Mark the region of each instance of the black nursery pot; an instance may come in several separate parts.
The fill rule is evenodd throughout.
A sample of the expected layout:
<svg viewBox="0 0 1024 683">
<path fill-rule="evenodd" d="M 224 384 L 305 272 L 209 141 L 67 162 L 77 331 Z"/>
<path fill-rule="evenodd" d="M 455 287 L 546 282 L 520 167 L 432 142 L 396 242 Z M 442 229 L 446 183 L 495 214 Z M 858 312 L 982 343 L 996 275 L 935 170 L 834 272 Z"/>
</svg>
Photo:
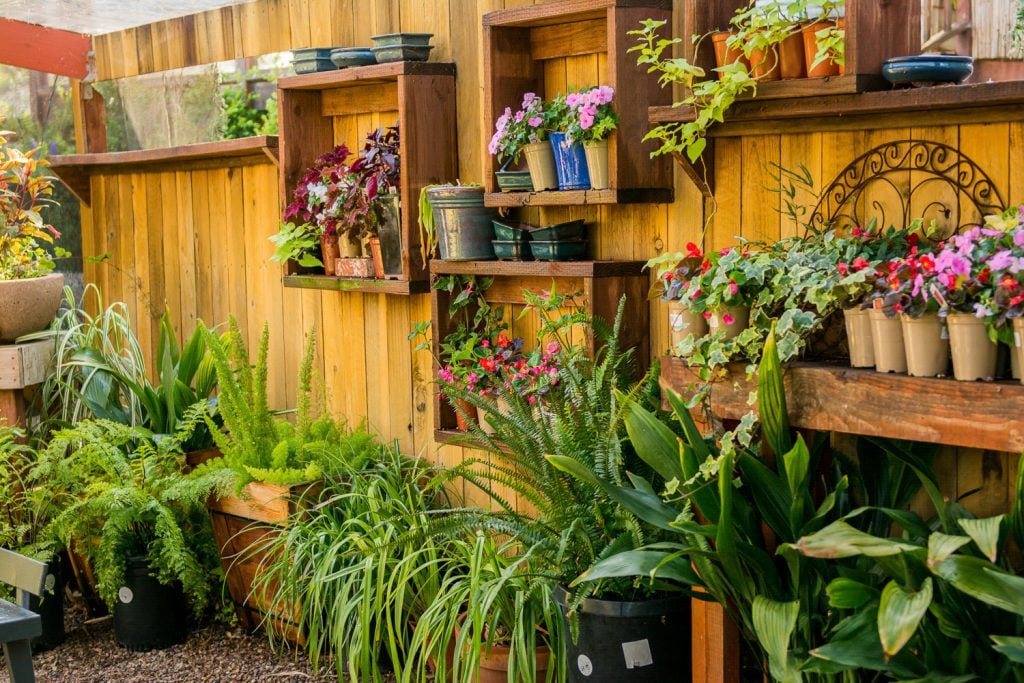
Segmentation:
<svg viewBox="0 0 1024 683">
<path fill-rule="evenodd" d="M 649 683 L 680 683 L 691 680 L 690 650 L 690 599 L 682 596 L 635 602 L 586 599 L 578 609 L 579 638 L 574 644 L 570 638 L 567 643 L 569 681 L 573 683 L 625 683 L 631 681 Z M 561 586 L 555 589 L 555 597 L 561 609 L 569 633 L 566 612 L 567 593 Z"/>
<path fill-rule="evenodd" d="M 66 580 L 66 561 L 63 554 L 58 554 L 47 562 L 47 575 L 45 581 L 45 591 L 41 597 L 30 596 L 29 605 L 30 610 L 41 616 L 42 634 L 32 640 L 31 645 L 33 652 L 39 652 L 53 648 L 63 643 L 65 639 L 64 616 L 63 602 Z"/>
<path fill-rule="evenodd" d="M 186 635 L 186 616 L 184 595 L 179 584 L 167 586 L 160 583 L 151 575 L 148 559 L 144 557 L 133 557 L 128 560 L 125 578 L 125 585 L 120 588 L 114 610 L 114 625 L 115 639 L 118 644 L 132 651 L 143 651 L 166 648 L 184 642 Z"/>
</svg>

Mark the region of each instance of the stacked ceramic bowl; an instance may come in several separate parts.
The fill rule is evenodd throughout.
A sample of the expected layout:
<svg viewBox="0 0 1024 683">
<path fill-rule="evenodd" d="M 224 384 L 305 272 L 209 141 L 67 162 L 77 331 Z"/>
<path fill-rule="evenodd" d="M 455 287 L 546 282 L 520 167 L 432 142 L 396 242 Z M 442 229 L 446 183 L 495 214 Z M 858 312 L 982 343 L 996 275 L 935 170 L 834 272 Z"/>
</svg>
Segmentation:
<svg viewBox="0 0 1024 683">
<path fill-rule="evenodd" d="M 340 69 L 376 64 L 377 60 L 371 48 L 365 47 L 346 47 L 342 48 L 337 48 L 331 51 L 330 58 L 334 66 Z"/>
<path fill-rule="evenodd" d="M 293 67 L 296 74 L 306 74 L 324 71 L 330 71 L 336 68 L 331 59 L 332 48 L 309 48 L 293 50 Z"/>
<path fill-rule="evenodd" d="M 524 260 L 563 261 L 585 259 L 587 251 L 586 227 L 583 220 L 577 220 L 542 228 L 523 223 L 518 224 L 495 220 L 494 225 L 496 238 L 493 242 L 495 253 L 499 260 Z"/>
<path fill-rule="evenodd" d="M 372 49 L 378 63 L 409 61 L 427 61 L 429 54 L 433 47 L 429 44 L 433 34 L 427 33 L 395 33 L 375 36 L 371 37 L 375 46 Z"/>
</svg>

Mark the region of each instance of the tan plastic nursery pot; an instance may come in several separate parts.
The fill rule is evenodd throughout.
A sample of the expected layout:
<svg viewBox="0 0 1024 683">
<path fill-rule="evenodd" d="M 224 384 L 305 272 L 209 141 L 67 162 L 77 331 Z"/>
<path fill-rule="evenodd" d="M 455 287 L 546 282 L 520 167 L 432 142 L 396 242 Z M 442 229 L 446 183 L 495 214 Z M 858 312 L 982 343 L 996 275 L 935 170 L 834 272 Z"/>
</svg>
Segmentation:
<svg viewBox="0 0 1024 683">
<path fill-rule="evenodd" d="M 868 312 L 871 325 L 873 346 L 876 368 L 879 372 L 888 373 L 907 373 L 907 363 L 902 326 L 899 318 L 888 318 L 883 311 L 871 308 Z"/>
<path fill-rule="evenodd" d="M 523 148 L 531 178 L 534 191 L 553 190 L 558 188 L 557 172 L 555 167 L 554 154 L 551 146 L 547 141 L 528 144 Z"/>
<path fill-rule="evenodd" d="M 998 345 L 989 338 L 985 321 L 969 313 L 951 313 L 947 316 L 954 376 L 958 381 L 973 381 L 981 379 L 989 379 L 995 376 L 998 356 Z"/>
<path fill-rule="evenodd" d="M 671 339 L 671 346 L 673 350 L 691 334 L 696 340 L 706 335 L 708 330 L 708 323 L 701 313 L 694 312 L 680 300 L 668 301 L 669 328 Z"/>
<path fill-rule="evenodd" d="M 1024 368 L 1024 318 L 1012 318 L 1014 343 L 1011 349 L 1012 354 L 1017 360 L 1018 368 Z M 1024 384 L 1024 376 L 1020 381 Z"/>
<path fill-rule="evenodd" d="M 609 188 L 609 144 L 607 140 L 585 142 L 583 143 L 591 184 L 591 188 L 595 190 L 605 189 Z"/>
<path fill-rule="evenodd" d="M 949 362 L 949 344 L 948 335 L 944 335 L 944 323 L 937 313 L 928 313 L 916 319 L 902 314 L 901 319 L 905 348 L 908 374 L 917 377 L 934 377 L 946 375 Z"/>
<path fill-rule="evenodd" d="M 851 366 L 857 368 L 867 368 L 875 366 L 874 350 L 872 336 L 872 329 L 868 310 L 857 307 L 844 309 L 844 316 Z"/>
<path fill-rule="evenodd" d="M 733 339 L 743 332 L 749 325 L 750 308 L 746 306 L 732 306 L 728 307 L 722 307 L 711 312 L 708 322 L 709 332 L 713 334 L 720 330 L 725 332 L 725 339 Z"/>
</svg>

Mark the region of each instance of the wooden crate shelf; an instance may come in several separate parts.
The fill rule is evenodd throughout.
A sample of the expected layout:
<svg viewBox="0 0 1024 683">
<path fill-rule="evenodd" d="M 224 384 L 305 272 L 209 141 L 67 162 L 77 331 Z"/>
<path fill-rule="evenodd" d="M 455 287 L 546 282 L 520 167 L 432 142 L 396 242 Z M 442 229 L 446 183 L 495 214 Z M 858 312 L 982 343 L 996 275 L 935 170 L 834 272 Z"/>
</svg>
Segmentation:
<svg viewBox="0 0 1024 683">
<path fill-rule="evenodd" d="M 624 348 L 635 347 L 637 360 L 641 368 L 648 366 L 649 307 L 647 299 L 649 276 L 644 270 L 644 262 L 590 261 L 547 262 L 539 261 L 511 262 L 487 261 L 446 261 L 432 260 L 429 267 L 432 275 L 472 275 L 495 278 L 486 293 L 488 302 L 510 305 L 523 305 L 523 290 L 539 292 L 555 288 L 561 293 L 580 293 L 576 300 L 581 310 L 609 322 L 614 320 L 621 296 L 627 296 L 620 345 Z M 447 292 L 431 290 L 431 304 L 434 358 L 440 357 L 440 341 L 451 331 L 452 323 L 448 315 L 450 298 Z M 457 435 L 455 413 L 439 393 L 435 393 L 435 437 L 440 442 L 448 442 Z M 587 340 L 588 351 L 592 353 L 597 349 L 593 337 Z"/>
<path fill-rule="evenodd" d="M 650 154 L 657 147 L 641 141 L 648 128 L 647 107 L 671 104 L 671 93 L 658 87 L 657 80 L 636 65 L 635 54 L 626 52 L 636 41 L 627 32 L 637 29 L 643 19 L 665 19 L 671 24 L 672 0 L 563 0 L 496 11 L 484 14 L 484 111 L 486 120 L 493 123 L 507 107 L 518 107 L 525 92 L 545 93 L 544 80 L 545 63 L 551 60 L 587 55 L 601 55 L 607 58 L 607 84 L 615 89 L 615 106 L 621 118 L 618 132 L 611 138 L 609 152 L 610 191 L 498 194 L 494 172 L 500 169 L 495 157 L 490 157 L 485 175 L 488 207 L 551 206 L 580 204 L 659 203 L 672 201 L 671 162 L 666 158 L 651 159 Z M 568 83 L 571 88 L 600 85 L 592 82 Z"/>
<path fill-rule="evenodd" d="M 314 289 L 358 293 L 372 293 L 402 295 L 421 294 L 429 291 L 429 283 L 425 280 L 417 280 L 413 281 L 364 278 L 345 278 L 316 274 L 297 274 L 293 275 L 285 275 L 282 281 L 285 288 Z"/>
<path fill-rule="evenodd" d="M 287 205 L 300 178 L 319 156 L 331 150 L 337 142 L 345 142 L 353 152 L 361 148 L 363 140 L 335 140 L 335 117 L 382 113 L 397 113 L 401 137 L 401 176 L 399 192 L 401 198 L 402 282 L 426 281 L 427 272 L 419 258 L 418 199 L 423 186 L 453 181 L 458 173 L 455 88 L 455 65 L 448 63 L 420 62 L 396 62 L 283 78 L 278 82 L 281 138 L 280 189 L 283 205 Z M 388 284 L 365 290 L 409 294 L 419 289 Z M 347 285 L 328 286 L 326 279 L 305 282 L 316 282 L 319 288 L 355 291 L 360 289 Z M 292 280 L 290 286 L 304 286 Z M 294 274 L 286 269 L 285 278 Z"/>
<path fill-rule="evenodd" d="M 52 156 L 49 160 L 50 168 L 75 196 L 87 206 L 91 205 L 91 186 L 90 177 L 94 175 L 188 169 L 219 168 L 267 163 L 278 163 L 278 153 L 279 141 L 277 136 L 256 136 L 239 139 L 146 150 Z"/>
<path fill-rule="evenodd" d="M 900 439 L 998 451 L 1021 452 L 1024 447 L 1024 386 L 1018 382 L 961 382 L 951 379 L 918 378 L 821 363 L 791 363 L 785 371 L 786 392 L 791 424 L 799 428 Z M 721 419 L 738 419 L 754 408 L 747 404 L 750 392 L 756 389 L 756 379 L 747 380 L 742 366 L 734 366 L 726 378 L 713 383 L 710 399 L 712 412 Z M 686 396 L 702 382 L 681 357 L 669 356 L 662 359 L 661 384 Z"/>
</svg>

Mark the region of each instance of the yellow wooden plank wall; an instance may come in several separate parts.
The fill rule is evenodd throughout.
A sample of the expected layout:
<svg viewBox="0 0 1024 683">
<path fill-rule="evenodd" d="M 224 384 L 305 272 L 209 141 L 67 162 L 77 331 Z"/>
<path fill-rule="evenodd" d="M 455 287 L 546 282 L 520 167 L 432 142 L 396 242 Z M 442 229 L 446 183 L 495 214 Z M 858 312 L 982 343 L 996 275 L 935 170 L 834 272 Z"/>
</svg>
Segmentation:
<svg viewBox="0 0 1024 683">
<path fill-rule="evenodd" d="M 429 296 L 395 297 L 282 289 L 279 268 L 267 260 L 279 216 L 275 166 L 267 164 L 249 167 L 96 177 L 93 182 L 94 205 L 83 215 L 85 256 L 111 255 L 103 264 L 86 263 L 87 280 L 99 283 L 109 299 L 123 298 L 139 319 L 139 335 L 149 345 L 156 336 L 156 322 L 166 305 L 187 329 L 195 319 L 221 323 L 233 312 L 253 340 L 265 320 L 271 325 L 273 397 L 278 406 L 293 400 L 295 376 L 304 333 L 316 324 L 321 342 L 318 360 L 334 412 L 356 421 L 366 417 L 382 435 L 448 465 L 468 455 L 454 446 L 435 449 L 432 436 L 431 365 L 427 353 L 413 353 L 405 337 L 413 322 L 429 318 Z M 737 236 L 766 240 L 797 233 L 799 227 L 778 213 L 779 197 L 771 192 L 770 163 L 789 168 L 806 165 L 820 190 L 859 154 L 886 141 L 911 138 L 945 142 L 971 155 L 992 177 L 1003 197 L 1014 203 L 1024 199 L 1024 158 L 1017 152 L 1024 142 L 1022 116 L 1008 113 L 1006 124 L 937 125 L 929 116 L 929 127 L 913 128 L 913 121 L 879 120 L 875 131 L 852 128 L 716 139 L 716 201 L 709 205 L 681 172 L 676 174 L 676 202 L 667 206 L 583 207 L 533 210 L 528 217 L 549 221 L 583 218 L 600 224 L 594 236 L 598 258 L 646 259 L 664 250 L 679 251 L 690 241 L 699 242 L 706 223 L 707 248 L 731 245 Z M 493 123 L 483 119 L 481 15 L 495 9 L 533 4 L 531 0 L 259 0 L 94 38 L 100 80 L 308 46 L 368 44 L 370 35 L 399 30 L 435 33 L 433 59 L 456 61 L 460 176 L 464 182 L 481 182 L 486 143 Z M 981 487 L 982 508 L 1004 505 L 1017 463 L 1008 456 L 965 452 L 947 457 L 943 470 L 950 495 Z M 607 59 L 580 56 L 548 61 L 545 66 L 546 95 L 603 81 Z M 391 118 L 386 115 L 336 117 L 336 141 L 355 145 L 362 134 Z M 652 303 L 651 352 L 656 357 L 668 347 L 667 325 L 660 303 Z M 683 0 L 676 0 L 675 33 L 680 34 Z M 516 332 L 531 333 L 531 323 L 518 323 Z M 910 174 L 900 182 L 908 185 L 916 179 Z"/>
</svg>

